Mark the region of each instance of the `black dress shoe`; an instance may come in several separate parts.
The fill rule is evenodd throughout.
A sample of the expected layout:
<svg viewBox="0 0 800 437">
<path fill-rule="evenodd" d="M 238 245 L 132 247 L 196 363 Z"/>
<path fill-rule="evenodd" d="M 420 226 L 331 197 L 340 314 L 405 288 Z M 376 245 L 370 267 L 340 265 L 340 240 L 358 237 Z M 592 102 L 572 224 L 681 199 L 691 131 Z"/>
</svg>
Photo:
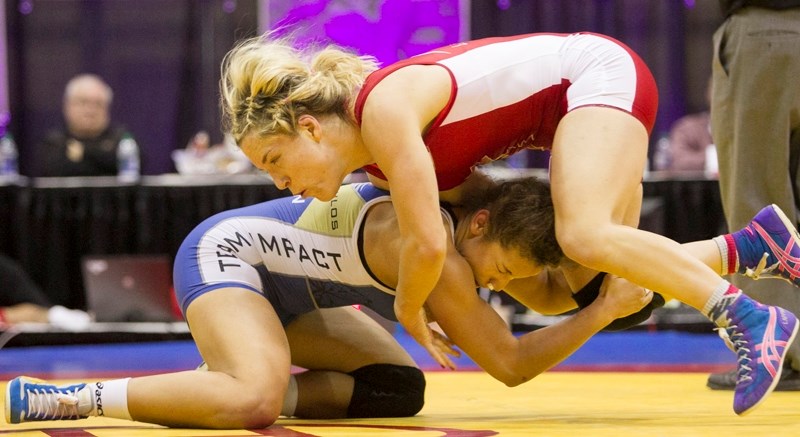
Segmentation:
<svg viewBox="0 0 800 437">
<path fill-rule="evenodd" d="M 737 378 L 737 370 L 735 369 L 728 372 L 710 374 L 706 385 L 713 390 L 734 390 Z M 800 372 L 791 368 L 784 368 L 779 381 L 774 391 L 800 391 Z"/>
</svg>

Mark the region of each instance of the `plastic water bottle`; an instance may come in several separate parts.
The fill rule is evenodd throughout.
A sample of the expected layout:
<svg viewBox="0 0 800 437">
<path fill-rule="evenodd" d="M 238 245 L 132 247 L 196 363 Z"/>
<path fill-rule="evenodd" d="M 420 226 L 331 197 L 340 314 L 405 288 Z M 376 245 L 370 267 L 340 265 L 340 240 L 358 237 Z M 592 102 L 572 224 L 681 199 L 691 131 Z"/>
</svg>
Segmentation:
<svg viewBox="0 0 800 437">
<path fill-rule="evenodd" d="M 118 170 L 118 180 L 122 182 L 137 182 L 140 176 L 140 159 L 138 146 L 134 139 L 126 133 L 122 138 L 118 146 L 117 154 Z"/>
<path fill-rule="evenodd" d="M 7 182 L 16 180 L 19 176 L 18 162 L 19 156 L 17 147 L 12 135 L 9 133 L 5 133 L 0 140 L 0 181 Z"/>
<path fill-rule="evenodd" d="M 719 175 L 718 158 L 716 147 L 714 143 L 713 143 L 706 146 L 705 153 L 705 158 L 704 171 L 706 179 L 718 179 Z"/>
<path fill-rule="evenodd" d="M 672 161 L 672 153 L 668 137 L 665 135 L 660 137 L 658 141 L 656 142 L 653 157 L 653 169 L 656 171 L 662 171 L 667 170 L 670 168 Z"/>
</svg>

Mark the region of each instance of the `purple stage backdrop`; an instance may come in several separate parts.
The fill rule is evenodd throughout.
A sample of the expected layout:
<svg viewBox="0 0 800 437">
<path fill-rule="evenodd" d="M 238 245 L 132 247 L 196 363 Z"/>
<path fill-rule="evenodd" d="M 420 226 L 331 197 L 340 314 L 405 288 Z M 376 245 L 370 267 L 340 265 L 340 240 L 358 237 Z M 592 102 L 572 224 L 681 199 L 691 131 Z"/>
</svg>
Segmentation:
<svg viewBox="0 0 800 437">
<path fill-rule="evenodd" d="M 384 65 L 445 45 L 468 39 L 468 5 L 462 5 L 465 0 L 309 0 L 293 1 L 265 0 L 262 4 L 261 31 L 277 29 L 279 34 L 292 32 L 300 43 L 326 44 L 333 43 L 350 48 L 361 54 L 373 55 Z"/>
<path fill-rule="evenodd" d="M 277 28 L 293 31 L 300 41 L 333 42 L 376 57 L 385 64 L 444 45 L 469 39 L 534 32 L 561 32 L 590 31 L 604 33 L 624 42 L 640 54 L 655 75 L 660 95 L 659 113 L 653 136 L 655 142 L 679 116 L 705 109 L 704 92 L 711 68 L 712 34 L 723 20 L 717 2 L 616 0 L 151 0 L 0 0 L 0 117 L 10 110 L 12 131 L 18 143 L 23 174 L 34 177 L 37 160 L 35 146 L 50 128 L 61 123 L 61 100 L 64 84 L 76 73 L 91 72 L 103 76 L 115 91 L 112 117 L 132 130 L 144 153 L 142 168 L 146 175 L 175 171 L 170 156 L 173 149 L 182 148 L 199 129 L 209 131 L 214 142 L 222 140 L 218 99 L 219 68 L 223 57 L 237 41 Z M 537 167 L 546 165 L 546 158 L 518 163 Z"/>
</svg>

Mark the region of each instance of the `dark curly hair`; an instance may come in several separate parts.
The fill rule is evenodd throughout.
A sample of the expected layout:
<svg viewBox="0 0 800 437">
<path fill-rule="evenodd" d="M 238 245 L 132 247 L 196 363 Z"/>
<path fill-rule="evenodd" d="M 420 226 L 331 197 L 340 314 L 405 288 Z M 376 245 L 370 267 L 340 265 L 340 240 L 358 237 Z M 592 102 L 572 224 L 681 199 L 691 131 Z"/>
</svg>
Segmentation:
<svg viewBox="0 0 800 437">
<path fill-rule="evenodd" d="M 470 214 L 482 209 L 487 209 L 490 213 L 488 229 L 485 235 L 490 241 L 499 241 L 503 247 L 517 249 L 523 257 L 530 259 L 543 266 L 557 266 L 563 261 L 564 255 L 556 239 L 555 232 L 555 217 L 549 184 L 534 177 L 526 177 L 501 182 L 484 191 L 470 194 L 464 201 L 463 205 Z"/>
</svg>

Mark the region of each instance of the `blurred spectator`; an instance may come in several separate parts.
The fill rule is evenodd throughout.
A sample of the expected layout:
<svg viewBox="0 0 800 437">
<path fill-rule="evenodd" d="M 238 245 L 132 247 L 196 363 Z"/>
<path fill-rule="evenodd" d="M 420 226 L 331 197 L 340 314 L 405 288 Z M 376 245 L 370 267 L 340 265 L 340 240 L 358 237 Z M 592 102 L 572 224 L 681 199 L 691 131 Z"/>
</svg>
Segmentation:
<svg viewBox="0 0 800 437">
<path fill-rule="evenodd" d="M 3 290 L 0 294 L 0 328 L 21 323 L 49 323 L 57 327 L 74 330 L 84 329 L 91 321 L 91 317 L 85 312 L 52 305 L 49 300 L 41 290 L 30 278 L 18 263 L 4 255 L 0 253 L 0 281 L 3 285 Z"/>
<path fill-rule="evenodd" d="M 711 81 L 709 80 L 706 88 L 705 97 L 706 109 L 700 112 L 686 115 L 676 121 L 671 127 L 668 138 L 669 152 L 670 157 L 667 161 L 668 166 L 661 170 L 680 171 L 706 171 L 709 176 L 716 176 L 716 158 L 715 147 L 711 133 L 709 105 L 710 105 Z M 707 155 L 711 157 L 710 161 L 706 160 Z"/>
<path fill-rule="evenodd" d="M 118 174 L 117 155 L 118 145 L 123 136 L 131 136 L 123 127 L 111 123 L 110 114 L 113 92 L 109 85 L 98 76 L 91 74 L 81 74 L 73 78 L 67 83 L 63 99 L 63 108 L 64 126 L 47 134 L 37 151 L 37 160 L 40 166 L 36 176 L 110 176 Z"/>
<path fill-rule="evenodd" d="M 199 131 L 190 140 L 185 149 L 173 151 L 172 158 L 179 173 L 183 175 L 228 174 L 235 174 L 248 172 L 253 169 L 252 165 L 230 136 L 226 135 L 222 143 L 213 145 L 210 144 L 210 135 L 205 131 Z"/>
</svg>

